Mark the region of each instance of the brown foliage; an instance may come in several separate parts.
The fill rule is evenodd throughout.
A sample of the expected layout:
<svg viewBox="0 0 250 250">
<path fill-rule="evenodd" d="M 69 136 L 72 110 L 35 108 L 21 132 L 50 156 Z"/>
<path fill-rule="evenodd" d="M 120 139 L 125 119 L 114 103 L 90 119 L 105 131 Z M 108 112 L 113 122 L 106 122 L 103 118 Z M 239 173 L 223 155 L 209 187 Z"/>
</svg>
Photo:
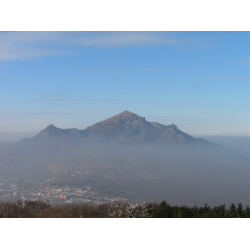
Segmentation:
<svg viewBox="0 0 250 250">
<path fill-rule="evenodd" d="M 76 203 L 64 205 L 58 205 L 54 207 L 47 203 L 40 201 L 27 201 L 23 202 L 20 200 L 15 202 L 10 202 L 0 203 L 0 217 L 5 218 L 137 218 L 148 217 L 148 214 L 142 206 L 123 203 L 106 203 L 96 206 L 91 203 Z"/>
<path fill-rule="evenodd" d="M 105 218 L 109 217 L 109 204 L 102 204 L 98 206 L 93 206 L 95 205 L 88 203 L 84 204 L 80 204 L 75 203 L 63 206 L 57 206 L 53 207 L 49 204 L 44 202 L 38 201 L 27 201 L 23 202 L 21 200 L 14 202 L 6 202 L 0 203 L 0 218 Z"/>
</svg>

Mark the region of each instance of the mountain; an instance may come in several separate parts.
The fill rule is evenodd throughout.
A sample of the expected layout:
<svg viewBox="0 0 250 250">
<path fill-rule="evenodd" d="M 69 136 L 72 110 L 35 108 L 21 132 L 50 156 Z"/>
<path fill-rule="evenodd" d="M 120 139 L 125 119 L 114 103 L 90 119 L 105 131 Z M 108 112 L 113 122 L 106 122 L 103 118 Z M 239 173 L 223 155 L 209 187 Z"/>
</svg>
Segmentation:
<svg viewBox="0 0 250 250">
<path fill-rule="evenodd" d="M 140 143 L 145 142 L 162 142 L 174 144 L 180 144 L 196 142 L 197 140 L 191 136 L 179 130 L 176 125 L 172 124 L 167 126 L 157 123 L 153 122 L 149 122 L 143 117 L 141 117 L 129 111 L 125 111 L 104 121 L 98 123 L 86 129 L 86 132 L 90 134 L 94 137 L 98 136 L 99 138 L 106 139 L 117 139 L 121 142 L 128 142 L 128 141 Z"/>
<path fill-rule="evenodd" d="M 175 124 L 169 125 L 165 125 L 155 122 L 150 122 L 146 121 L 145 117 L 141 117 L 129 111 L 125 111 L 121 113 L 88 127 L 84 130 L 72 129 L 60 129 L 51 124 L 37 135 L 32 138 L 32 140 L 49 138 L 66 139 L 75 139 L 82 140 L 87 143 L 94 142 L 107 142 L 128 143 L 152 143 L 179 144 L 203 144 L 212 145 L 208 141 L 197 139 L 179 130 Z"/>
</svg>

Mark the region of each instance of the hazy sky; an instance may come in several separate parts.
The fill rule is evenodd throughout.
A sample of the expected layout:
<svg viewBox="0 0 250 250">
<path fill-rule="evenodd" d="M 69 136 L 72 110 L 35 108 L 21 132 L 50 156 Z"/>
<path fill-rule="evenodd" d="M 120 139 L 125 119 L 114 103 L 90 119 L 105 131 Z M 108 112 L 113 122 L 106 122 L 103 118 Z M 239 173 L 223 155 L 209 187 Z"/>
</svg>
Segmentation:
<svg viewBox="0 0 250 250">
<path fill-rule="evenodd" d="M 128 110 L 144 117 L 149 121 L 157 121 L 166 125 L 175 123 L 180 130 L 192 135 L 250 135 L 250 32 L 0 32 L 0 133 L 38 132 L 51 123 L 60 128 L 74 128 L 82 129 L 123 111 Z"/>
</svg>

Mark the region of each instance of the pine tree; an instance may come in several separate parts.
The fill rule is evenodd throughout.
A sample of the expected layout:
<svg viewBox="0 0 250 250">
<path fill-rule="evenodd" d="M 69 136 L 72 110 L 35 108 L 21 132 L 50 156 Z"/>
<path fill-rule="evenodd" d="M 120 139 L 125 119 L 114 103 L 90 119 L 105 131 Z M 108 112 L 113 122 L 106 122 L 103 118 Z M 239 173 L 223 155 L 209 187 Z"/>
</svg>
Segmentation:
<svg viewBox="0 0 250 250">
<path fill-rule="evenodd" d="M 244 212 L 244 216 L 247 218 L 250 218 L 250 207 L 248 206 L 247 205 Z"/>
<path fill-rule="evenodd" d="M 236 212 L 236 207 L 234 203 L 233 202 L 229 208 L 230 215 L 231 214 L 232 214 Z"/>
<path fill-rule="evenodd" d="M 243 211 L 243 207 L 241 203 L 239 203 L 238 206 L 237 211 L 238 217 L 242 217 Z"/>
</svg>

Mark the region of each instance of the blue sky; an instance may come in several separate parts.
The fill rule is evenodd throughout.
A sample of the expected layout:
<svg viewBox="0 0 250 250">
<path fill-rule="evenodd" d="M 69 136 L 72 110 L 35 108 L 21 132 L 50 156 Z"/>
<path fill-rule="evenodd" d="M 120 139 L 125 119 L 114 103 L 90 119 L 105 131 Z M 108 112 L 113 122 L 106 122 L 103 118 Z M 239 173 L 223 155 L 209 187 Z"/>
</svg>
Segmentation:
<svg viewBox="0 0 250 250">
<path fill-rule="evenodd" d="M 192 135 L 250 135 L 250 32 L 0 32 L 0 134 L 9 133 L 37 133 L 51 123 L 60 128 L 74 128 L 82 129 L 123 111 L 128 110 L 144 117 L 149 121 L 157 121 L 166 125 L 174 123 L 183 131 Z"/>
</svg>

